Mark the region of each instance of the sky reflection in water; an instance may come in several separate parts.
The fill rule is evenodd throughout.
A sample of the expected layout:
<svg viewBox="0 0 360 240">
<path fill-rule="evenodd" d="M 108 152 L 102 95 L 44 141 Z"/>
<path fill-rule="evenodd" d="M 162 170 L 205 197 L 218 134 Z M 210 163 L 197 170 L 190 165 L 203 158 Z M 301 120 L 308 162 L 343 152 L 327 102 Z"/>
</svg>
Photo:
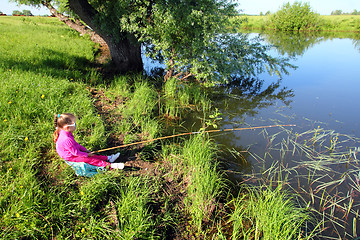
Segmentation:
<svg viewBox="0 0 360 240">
<path fill-rule="evenodd" d="M 339 133 L 348 134 L 360 138 L 359 113 L 358 109 L 360 101 L 360 95 L 358 92 L 360 89 L 360 51 L 355 47 L 353 39 L 339 39 L 335 38 L 321 41 L 317 41 L 310 47 L 295 56 L 297 59 L 290 61 L 299 68 L 294 70 L 290 70 L 290 74 L 283 76 L 279 89 L 285 87 L 289 90 L 292 90 L 294 95 L 284 99 L 292 102 L 288 105 L 284 104 L 281 100 L 272 100 L 272 105 L 253 109 L 258 114 L 243 114 L 241 109 L 246 108 L 240 100 L 237 105 L 235 102 L 231 103 L 237 106 L 231 108 L 232 114 L 228 111 L 224 111 L 224 119 L 221 128 L 239 127 L 233 124 L 244 122 L 252 126 L 261 125 L 272 125 L 276 119 L 283 124 L 297 124 L 293 131 L 303 132 L 318 126 L 325 129 L 332 129 Z M 252 145 L 252 151 L 258 151 L 262 152 L 265 144 L 263 136 L 259 136 L 259 131 L 255 132 L 251 131 L 234 132 L 231 137 L 218 137 L 217 141 L 231 147 L 242 147 Z M 270 76 L 266 73 L 259 75 L 259 79 L 264 80 L 263 88 L 278 80 L 278 76 Z M 226 116 L 227 114 L 238 115 L 237 119 L 231 118 L 231 120 Z M 220 109 L 223 107 L 218 102 Z"/>
</svg>

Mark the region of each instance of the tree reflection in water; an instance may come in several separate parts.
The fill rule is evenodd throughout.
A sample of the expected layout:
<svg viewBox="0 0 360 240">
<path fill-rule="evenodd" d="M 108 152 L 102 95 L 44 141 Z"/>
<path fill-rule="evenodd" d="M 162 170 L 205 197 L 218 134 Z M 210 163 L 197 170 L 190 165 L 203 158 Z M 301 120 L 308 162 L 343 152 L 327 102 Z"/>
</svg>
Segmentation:
<svg viewBox="0 0 360 240">
<path fill-rule="evenodd" d="M 303 56 L 306 51 L 311 48 L 315 45 L 321 42 L 338 38 L 341 39 L 348 38 L 353 40 L 354 47 L 360 51 L 360 34 L 355 32 L 272 32 L 266 31 L 258 33 L 264 40 L 265 42 L 274 46 L 280 55 L 286 55 L 292 58 Z"/>
<path fill-rule="evenodd" d="M 245 118 L 256 116 L 261 109 L 267 108 L 279 102 L 279 101 L 288 106 L 292 101 L 294 94 L 293 90 L 281 86 L 281 79 L 266 86 L 264 86 L 265 81 L 255 78 L 236 77 L 231 83 L 212 88 L 209 94 L 215 108 L 217 108 L 219 112 L 223 114 L 223 118 L 219 124 L 218 128 L 234 128 L 241 127 L 245 122 Z M 245 172 L 252 171 L 251 161 L 247 161 L 250 157 L 244 146 L 239 146 L 240 139 L 245 136 L 236 132 L 226 132 L 226 134 L 222 133 L 213 135 L 216 141 L 222 149 L 221 154 L 219 158 L 223 159 L 223 163 L 227 165 L 226 168 L 232 170 L 238 171 L 240 169 Z M 200 125 L 202 115 L 197 117 L 198 125 Z M 237 178 L 240 176 L 235 174 L 232 178 Z M 193 120 L 188 122 L 193 122 Z"/>
</svg>

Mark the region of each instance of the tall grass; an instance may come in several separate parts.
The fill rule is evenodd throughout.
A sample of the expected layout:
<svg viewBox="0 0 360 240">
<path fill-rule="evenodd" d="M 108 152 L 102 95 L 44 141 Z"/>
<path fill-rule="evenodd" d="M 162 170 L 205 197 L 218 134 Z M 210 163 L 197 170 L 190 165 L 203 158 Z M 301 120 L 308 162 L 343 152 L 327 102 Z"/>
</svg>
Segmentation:
<svg viewBox="0 0 360 240">
<path fill-rule="evenodd" d="M 120 236 L 124 239 L 151 239 L 155 238 L 154 233 L 155 222 L 152 219 L 150 214 L 149 205 L 150 201 L 152 201 L 151 194 L 156 190 L 156 186 L 147 179 L 142 177 L 134 177 L 126 179 L 127 188 L 122 188 L 119 195 L 120 196 L 115 203 L 117 210 L 117 216 L 119 223 L 119 229 L 121 229 Z"/>
<path fill-rule="evenodd" d="M 183 83 L 179 80 L 175 78 L 170 78 L 172 79 L 167 80 L 163 87 L 162 105 L 161 112 L 169 118 L 180 118 L 184 113 L 184 109 L 196 109 L 205 112 L 209 111 L 210 107 L 210 101 L 207 97 L 204 91 L 199 85 L 188 83 Z"/>
<path fill-rule="evenodd" d="M 186 179 L 188 181 L 187 196 L 184 201 L 191 216 L 194 225 L 198 231 L 201 231 L 202 225 L 204 220 L 209 220 L 214 210 L 216 209 L 217 199 L 225 186 L 220 174 L 217 170 L 217 164 L 214 154 L 216 150 L 214 143 L 200 135 L 198 135 L 185 142 L 182 152 L 182 156 L 184 159 L 184 164 Z"/>
<path fill-rule="evenodd" d="M 289 193 L 280 185 L 273 189 L 272 186 L 268 186 L 262 189 L 248 189 L 246 195 L 241 195 L 236 199 L 234 201 L 234 210 L 229 221 L 233 224 L 232 239 L 278 239 L 311 239 L 311 233 L 307 236 L 303 231 L 305 224 L 310 218 L 309 214 L 305 212 L 305 208 L 296 207 Z"/>
<path fill-rule="evenodd" d="M 152 139 L 157 137 L 162 130 L 159 121 L 154 118 L 155 116 L 158 105 L 158 96 L 156 91 L 150 85 L 147 81 L 140 76 L 136 77 L 135 75 L 136 80 L 141 80 L 139 81 L 135 81 L 134 88 L 134 92 L 127 92 L 128 96 L 126 102 L 123 106 L 120 106 L 119 110 L 123 118 L 121 123 L 117 130 L 125 135 L 124 143 L 134 142 L 139 140 L 138 135 L 143 139 Z M 122 93 L 123 86 L 126 86 L 125 80 L 114 82 L 110 89 L 116 94 L 114 95 L 119 95 L 119 87 Z"/>
<path fill-rule="evenodd" d="M 155 89 L 152 85 L 149 79 L 134 75 L 136 76 L 116 77 L 107 90 L 108 92 L 107 96 L 111 96 L 112 99 L 124 97 L 125 104 L 120 106 L 118 109 L 122 116 L 121 124 L 119 124 L 117 130 L 122 133 L 126 134 L 124 142 L 126 143 L 139 140 L 138 136 L 140 133 L 142 139 L 152 139 L 158 136 L 163 129 L 163 127 L 159 120 L 163 119 L 178 120 L 188 111 L 197 111 L 207 113 L 211 108 L 211 104 L 204 91 L 197 85 L 189 83 L 182 83 L 177 79 L 173 78 L 168 80 L 160 89 Z M 130 83 L 134 83 L 132 87 L 132 91 L 129 91 Z"/>
<path fill-rule="evenodd" d="M 134 88 L 134 92 L 130 98 L 127 102 L 125 107 L 122 112 L 125 117 L 131 117 L 134 123 L 139 125 L 145 117 L 152 116 L 152 115 L 157 105 L 157 95 L 154 89 L 151 88 L 147 82 L 144 81 L 140 82 L 136 82 Z"/>
</svg>

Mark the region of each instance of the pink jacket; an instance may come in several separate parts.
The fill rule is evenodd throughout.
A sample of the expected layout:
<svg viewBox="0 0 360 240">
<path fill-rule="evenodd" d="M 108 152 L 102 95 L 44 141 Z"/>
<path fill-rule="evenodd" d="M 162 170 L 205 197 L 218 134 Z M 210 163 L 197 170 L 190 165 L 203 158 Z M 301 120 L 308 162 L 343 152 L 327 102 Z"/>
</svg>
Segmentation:
<svg viewBox="0 0 360 240">
<path fill-rule="evenodd" d="M 59 156 L 65 160 L 69 160 L 74 157 L 78 157 L 80 156 L 84 157 L 88 157 L 88 153 L 86 153 L 87 149 L 76 142 L 72 133 L 62 130 L 60 130 L 59 136 L 56 142 L 56 150 Z"/>
</svg>

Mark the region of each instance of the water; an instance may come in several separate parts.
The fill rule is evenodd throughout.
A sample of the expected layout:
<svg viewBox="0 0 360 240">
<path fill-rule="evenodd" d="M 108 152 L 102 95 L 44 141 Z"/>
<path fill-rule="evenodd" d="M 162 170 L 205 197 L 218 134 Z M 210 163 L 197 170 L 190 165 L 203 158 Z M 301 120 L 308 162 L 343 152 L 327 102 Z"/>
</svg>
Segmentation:
<svg viewBox="0 0 360 240">
<path fill-rule="evenodd" d="M 275 122 L 283 124 L 297 124 L 294 130 L 299 132 L 309 130 L 319 126 L 325 129 L 332 129 L 339 133 L 346 134 L 356 137 L 360 137 L 360 128 L 359 121 L 360 113 L 358 109 L 360 101 L 360 64 L 360 51 L 355 45 L 353 40 L 336 38 L 330 39 L 316 38 L 306 50 L 302 51 L 294 50 L 284 55 L 296 55 L 296 59 L 290 62 L 299 68 L 290 71 L 289 75 L 283 76 L 279 85 L 273 94 L 261 94 L 270 84 L 278 81 L 278 77 L 270 76 L 264 73 L 257 77 L 263 82 L 262 88 L 253 91 L 262 97 L 253 97 L 253 94 L 244 95 L 243 89 L 230 90 L 236 96 L 226 97 L 220 100 L 215 99 L 215 104 L 223 114 L 224 119 L 220 124 L 220 128 L 240 127 L 246 125 L 271 125 Z M 242 131 L 233 133 L 228 142 L 225 137 L 218 137 L 216 141 L 229 147 L 242 148 L 263 141 L 263 136 L 257 136 L 257 132 Z M 279 53 L 275 49 L 273 53 Z M 281 91 L 284 87 L 287 90 Z M 260 150 L 264 146 L 259 146 Z"/>
<path fill-rule="evenodd" d="M 222 153 L 219 158 L 230 179 L 235 183 L 258 177 L 269 178 L 280 175 L 276 171 L 282 170 L 282 175 L 287 175 L 289 186 L 301 195 L 304 202 L 308 202 L 318 217 L 323 216 L 327 222 L 322 226 L 328 229 L 322 231 L 319 238 L 332 237 L 338 239 L 352 239 L 360 233 L 360 219 L 358 215 L 360 211 L 360 168 L 358 163 L 356 150 L 360 145 L 360 113 L 358 109 L 360 104 L 360 37 L 353 34 L 346 36 L 316 36 L 277 34 L 263 34 L 265 42 L 279 46 L 271 51 L 273 55 L 292 57 L 291 63 L 298 69 L 290 69 L 289 74 L 281 77 L 262 74 L 253 79 L 245 79 L 230 86 L 211 89 L 210 95 L 215 106 L 221 114 L 222 120 L 217 123 L 220 129 L 281 124 L 295 124 L 295 127 L 271 128 L 210 134 L 219 145 Z M 202 116 L 192 115 L 186 117 L 182 125 L 189 131 L 198 131 L 201 126 Z M 319 140 L 313 140 L 324 136 Z M 335 142 L 336 148 L 332 148 Z"/>
<path fill-rule="evenodd" d="M 300 67 L 296 70 L 291 72 L 289 76 L 285 77 L 283 83 L 290 88 L 294 90 L 294 97 L 293 102 L 290 106 L 299 118 L 307 118 L 326 123 L 328 128 L 333 129 L 339 132 L 360 136 L 359 121 L 359 116 L 360 112 L 358 111 L 360 96 L 358 92 L 360 88 L 360 52 L 354 47 L 351 39 L 334 39 L 332 40 L 325 40 L 314 46 L 295 61 L 295 64 Z"/>
<path fill-rule="evenodd" d="M 279 45 L 278 50 L 274 49 L 273 54 L 296 57 L 291 62 L 299 68 L 290 71 L 289 75 L 283 76 L 279 84 L 268 91 L 264 90 L 278 81 L 278 77 L 270 76 L 264 73 L 258 76 L 259 81 L 263 84 L 261 88 L 222 88 L 215 91 L 230 93 L 227 97 L 214 98 L 216 107 L 223 113 L 223 119 L 219 124 L 219 128 L 230 128 L 279 124 L 296 124 L 296 127 L 286 127 L 289 131 L 285 132 L 275 128 L 261 130 L 232 132 L 213 136 L 216 141 L 222 146 L 224 167 L 230 172 L 229 178 L 236 182 L 242 182 L 248 175 L 254 176 L 262 172 L 266 172 L 274 166 L 277 170 L 281 169 L 288 174 L 288 181 L 297 192 L 302 192 L 302 198 L 311 203 L 312 208 L 316 209 L 319 217 L 323 212 L 330 220 L 323 226 L 329 228 L 321 233 L 320 238 L 331 237 L 347 239 L 357 236 L 360 229 L 358 213 L 360 209 L 359 194 L 359 167 L 356 154 L 349 156 L 345 154 L 349 149 L 355 149 L 360 146 L 359 141 L 354 139 L 360 137 L 360 111 L 358 111 L 360 100 L 360 53 L 358 40 L 345 38 L 308 37 L 292 36 L 292 39 L 279 37 L 271 35 L 263 37 L 270 43 Z M 291 154 L 291 150 L 285 153 L 281 149 L 286 146 L 293 150 L 293 144 L 283 144 L 290 134 L 302 133 L 320 128 L 324 132 L 333 130 L 335 135 L 326 135 L 323 143 L 307 144 L 317 133 L 313 132 L 303 136 L 301 144 L 306 145 L 308 150 L 315 152 L 310 158 L 304 157 L 303 153 L 298 152 Z M 336 157 L 332 157 L 330 152 L 324 146 L 329 146 L 338 135 L 342 146 L 336 150 L 343 153 Z M 329 169 L 325 171 L 319 170 L 314 164 L 322 165 L 323 161 Z M 333 200 L 323 205 L 324 196 Z M 241 154 L 230 154 L 229 148 L 234 151 Z M 280 132 L 273 141 L 270 137 Z M 309 172 L 315 175 L 311 178 L 307 177 Z M 327 192 L 322 197 L 320 189 Z M 342 162 L 346 157 L 348 162 Z M 302 173 L 306 177 L 299 177 Z M 306 161 L 310 164 L 301 164 Z M 310 167 L 305 165 L 314 165 Z M 283 169 L 292 169 L 287 171 Z"/>
</svg>

